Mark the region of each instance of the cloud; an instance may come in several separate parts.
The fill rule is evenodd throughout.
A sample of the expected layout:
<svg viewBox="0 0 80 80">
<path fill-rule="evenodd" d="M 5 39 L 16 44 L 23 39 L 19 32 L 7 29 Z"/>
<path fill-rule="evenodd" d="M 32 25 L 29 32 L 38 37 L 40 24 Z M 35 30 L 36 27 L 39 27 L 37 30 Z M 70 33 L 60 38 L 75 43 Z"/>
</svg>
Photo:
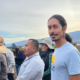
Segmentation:
<svg viewBox="0 0 80 80">
<path fill-rule="evenodd" d="M 64 16 L 67 21 L 68 25 L 67 32 L 71 32 L 73 31 L 80 30 L 80 21 L 79 23 L 80 19 L 80 9 L 79 11 L 80 7 L 80 1 L 78 0 L 74 1 L 76 0 L 54 0 L 56 1 L 52 0 L 44 0 L 46 1 L 40 0 L 17 0 L 11 1 L 9 0 L 5 1 L 7 0 L 2 0 L 0 3 L 0 35 L 3 35 L 6 41 L 6 43 L 13 42 L 14 40 L 16 41 L 30 38 L 32 37 L 33 38 L 41 38 L 46 37 L 48 36 L 47 25 L 47 21 L 49 18 L 50 17 L 55 14 L 60 14 Z"/>
<path fill-rule="evenodd" d="M 15 35 L 13 35 L 14 36 L 10 35 L 10 36 L 12 36 L 11 38 L 8 38 L 7 37 L 4 39 L 5 41 L 8 44 L 8 43 L 14 43 L 14 42 L 22 41 L 22 40 L 32 39 L 33 38 L 33 39 L 41 39 L 41 38 L 46 38 L 46 37 L 49 37 L 48 32 L 47 31 L 44 31 L 40 33 L 39 34 L 35 33 L 30 36 L 28 36 L 28 37 L 23 35 L 23 36 L 18 36 L 18 37 L 15 37 Z M 24 36 L 24 37 L 23 36 Z"/>
<path fill-rule="evenodd" d="M 3 39 L 5 40 L 5 43 L 9 44 L 7 43 L 12 43 L 24 40 L 27 40 L 29 38 L 22 37 L 20 38 L 7 38 Z"/>
</svg>

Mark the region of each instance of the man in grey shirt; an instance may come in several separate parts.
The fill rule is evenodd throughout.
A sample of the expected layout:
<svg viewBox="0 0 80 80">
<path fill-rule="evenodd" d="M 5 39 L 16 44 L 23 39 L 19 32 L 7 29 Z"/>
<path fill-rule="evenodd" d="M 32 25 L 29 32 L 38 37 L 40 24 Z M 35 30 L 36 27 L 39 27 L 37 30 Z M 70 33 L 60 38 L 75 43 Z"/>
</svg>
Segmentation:
<svg viewBox="0 0 80 80">
<path fill-rule="evenodd" d="M 8 63 L 7 69 L 8 75 L 8 79 L 10 80 L 14 80 L 14 73 L 15 61 L 13 52 L 9 49 L 7 47 L 7 51 L 8 51 L 6 55 Z M 2 43 L 5 45 L 5 42 Z"/>
<path fill-rule="evenodd" d="M 14 71 L 15 63 L 13 52 L 9 49 L 7 47 L 8 53 L 6 54 L 8 61 L 8 79 L 10 80 L 14 80 L 14 76 L 12 75 L 14 75 Z"/>
<path fill-rule="evenodd" d="M 44 64 L 42 60 L 39 55 L 38 50 L 38 41 L 34 39 L 29 39 L 25 45 L 24 49 L 25 53 L 26 56 L 27 54 L 27 58 L 26 58 L 21 66 L 19 74 L 16 80 L 42 80 L 44 69 Z"/>
</svg>

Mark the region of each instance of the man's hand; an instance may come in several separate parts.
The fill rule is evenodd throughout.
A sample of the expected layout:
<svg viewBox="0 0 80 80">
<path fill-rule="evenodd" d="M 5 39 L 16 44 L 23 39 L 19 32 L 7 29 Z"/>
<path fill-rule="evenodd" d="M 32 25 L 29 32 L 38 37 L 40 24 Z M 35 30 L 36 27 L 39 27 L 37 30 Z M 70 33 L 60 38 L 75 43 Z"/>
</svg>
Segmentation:
<svg viewBox="0 0 80 80">
<path fill-rule="evenodd" d="M 9 67 L 8 72 L 9 74 L 11 70 L 11 69 Z"/>
</svg>

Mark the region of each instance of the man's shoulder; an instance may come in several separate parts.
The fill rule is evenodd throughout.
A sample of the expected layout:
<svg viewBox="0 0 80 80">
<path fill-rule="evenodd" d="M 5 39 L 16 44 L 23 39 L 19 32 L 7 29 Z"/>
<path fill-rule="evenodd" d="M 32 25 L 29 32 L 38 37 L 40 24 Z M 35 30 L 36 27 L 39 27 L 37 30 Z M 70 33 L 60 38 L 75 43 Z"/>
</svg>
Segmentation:
<svg viewBox="0 0 80 80">
<path fill-rule="evenodd" d="M 36 56 L 32 58 L 34 61 L 34 62 L 40 63 L 38 62 L 42 62 L 42 60 L 40 56 Z"/>
<path fill-rule="evenodd" d="M 74 52 L 74 51 L 78 52 L 78 51 L 75 47 L 75 46 L 70 43 L 66 43 L 68 44 L 64 47 L 63 51 L 64 50 L 69 53 L 70 52 Z"/>
<path fill-rule="evenodd" d="M 36 59 L 32 60 L 34 61 L 34 65 L 38 66 L 36 67 L 40 69 L 39 71 L 43 70 L 45 65 L 44 64 L 43 60 L 39 57 L 41 56 L 36 56 Z"/>
<path fill-rule="evenodd" d="M 80 57 L 80 54 L 78 50 L 74 47 L 68 49 L 67 50 L 65 53 L 66 53 L 66 57 L 76 56 L 75 57 L 77 56 L 78 57 Z"/>
<path fill-rule="evenodd" d="M 68 50 L 73 52 L 74 51 L 78 51 L 77 47 L 76 49 L 75 46 L 72 44 L 68 43 L 68 45 L 66 46 Z"/>
<path fill-rule="evenodd" d="M 7 47 L 8 53 L 6 54 L 13 54 L 13 52 L 9 49 Z"/>
<path fill-rule="evenodd" d="M 37 65 L 42 66 L 40 65 L 44 65 L 44 63 L 42 59 L 41 60 L 40 56 L 36 56 L 34 57 L 29 61 L 32 62 Z"/>
<path fill-rule="evenodd" d="M 79 51 L 75 48 L 71 48 L 73 49 L 69 49 L 68 53 L 71 54 L 78 53 L 79 55 Z"/>
</svg>

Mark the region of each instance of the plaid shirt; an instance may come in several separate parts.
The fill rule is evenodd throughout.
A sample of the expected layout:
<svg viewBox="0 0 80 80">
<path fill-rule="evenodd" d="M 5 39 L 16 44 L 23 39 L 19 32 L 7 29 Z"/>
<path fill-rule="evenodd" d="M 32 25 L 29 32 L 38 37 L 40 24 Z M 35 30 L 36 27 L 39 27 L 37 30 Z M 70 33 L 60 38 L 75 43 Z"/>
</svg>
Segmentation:
<svg viewBox="0 0 80 80">
<path fill-rule="evenodd" d="M 49 68 L 44 72 L 43 76 L 47 76 L 47 75 L 51 74 L 51 62 L 52 54 L 54 53 L 50 53 L 49 56 Z"/>
</svg>

